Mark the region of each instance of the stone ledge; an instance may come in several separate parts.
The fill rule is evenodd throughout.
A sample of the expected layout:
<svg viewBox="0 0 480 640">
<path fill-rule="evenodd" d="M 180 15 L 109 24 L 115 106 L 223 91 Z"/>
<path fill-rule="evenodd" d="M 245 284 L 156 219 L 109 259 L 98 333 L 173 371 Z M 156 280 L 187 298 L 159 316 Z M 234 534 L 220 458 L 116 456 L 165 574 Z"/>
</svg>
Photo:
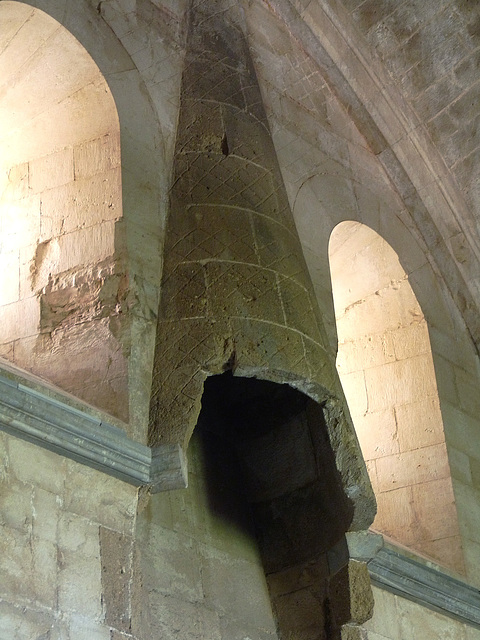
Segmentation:
<svg viewBox="0 0 480 640">
<path fill-rule="evenodd" d="M 186 461 L 180 445 L 167 445 L 151 448 L 128 438 L 124 431 L 98 416 L 91 415 L 85 410 L 70 405 L 62 399 L 60 392 L 53 394 L 47 386 L 44 393 L 38 382 L 35 389 L 23 384 L 18 374 L 14 376 L 0 374 L 0 430 L 104 472 L 136 486 L 148 485 L 153 492 L 184 488 L 187 484 Z"/>
<path fill-rule="evenodd" d="M 480 591 L 444 571 L 439 566 L 420 557 L 416 558 L 408 551 L 402 553 L 401 549 L 385 544 L 381 535 L 369 532 L 347 534 L 348 546 L 351 557 L 362 560 L 367 563 L 372 583 L 376 586 L 460 621 L 466 624 L 480 629 Z"/>
</svg>

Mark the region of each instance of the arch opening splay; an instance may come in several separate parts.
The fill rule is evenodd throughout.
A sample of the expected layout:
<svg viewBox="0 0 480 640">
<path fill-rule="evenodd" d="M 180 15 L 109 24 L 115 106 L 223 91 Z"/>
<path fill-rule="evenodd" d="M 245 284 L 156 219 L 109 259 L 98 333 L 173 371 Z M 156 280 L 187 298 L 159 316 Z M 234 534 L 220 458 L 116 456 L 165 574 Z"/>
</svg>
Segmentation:
<svg viewBox="0 0 480 640">
<path fill-rule="evenodd" d="M 46 379 L 82 399 L 126 421 L 128 416 L 126 361 L 121 345 L 123 329 L 122 307 L 127 286 L 123 259 L 120 153 L 119 121 L 113 97 L 102 74 L 86 50 L 63 26 L 42 11 L 19 2 L 3 1 L 0 5 L 0 95 L 0 263 L 3 275 L 0 290 L 0 355 L 9 361 Z"/>
<path fill-rule="evenodd" d="M 394 250 L 375 232 L 360 222 L 346 221 L 335 227 L 330 240 L 329 254 L 338 338 L 337 368 L 377 500 L 378 510 L 372 528 L 410 549 L 426 556 L 459 573 L 464 574 L 463 555 L 427 324 L 407 276 Z"/>
</svg>

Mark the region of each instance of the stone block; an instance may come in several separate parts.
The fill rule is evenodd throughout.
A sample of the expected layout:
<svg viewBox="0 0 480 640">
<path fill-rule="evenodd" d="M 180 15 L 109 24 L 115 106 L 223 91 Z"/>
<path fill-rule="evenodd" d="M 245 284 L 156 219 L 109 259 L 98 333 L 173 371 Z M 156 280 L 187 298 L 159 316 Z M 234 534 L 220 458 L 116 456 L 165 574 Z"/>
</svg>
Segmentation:
<svg viewBox="0 0 480 640">
<path fill-rule="evenodd" d="M 346 326 L 346 330 L 345 340 L 340 340 L 338 348 L 337 365 L 340 375 L 382 365 L 391 362 L 395 361 L 394 340 L 394 332 L 386 332 L 382 334 L 374 334 L 351 340 L 348 335 L 348 329 Z"/>
<path fill-rule="evenodd" d="M 458 525 L 457 512 L 451 479 L 448 477 L 446 478 L 412 486 L 412 495 L 414 502 L 416 514 L 421 525 L 418 535 L 418 539 L 428 539 L 433 540 L 455 536 L 459 534 Z"/>
<path fill-rule="evenodd" d="M 442 410 L 445 428 L 445 435 L 448 445 L 452 445 L 457 449 L 462 452 L 480 459 L 480 445 L 477 443 L 476 436 L 479 426 L 478 418 L 469 415 L 456 406 L 448 402 L 442 402 Z"/>
<path fill-rule="evenodd" d="M 389 285 L 379 291 L 377 295 L 373 292 L 360 300 L 356 297 L 359 304 L 351 304 L 344 316 L 339 316 L 337 322 L 339 336 L 347 335 L 352 339 L 375 334 L 383 334 L 388 331 L 394 331 L 400 326 L 407 327 L 415 320 L 421 320 L 421 314 L 417 301 L 410 285 L 405 281 L 395 281 L 395 286 Z M 346 308 L 339 305 L 340 309 Z"/>
<path fill-rule="evenodd" d="M 279 278 L 278 284 L 285 318 L 285 323 L 288 327 L 301 332 L 317 343 L 322 344 L 322 339 L 313 306 L 308 290 L 298 284 L 291 278 Z"/>
<path fill-rule="evenodd" d="M 252 118 L 248 113 L 242 112 L 225 104 L 222 111 L 225 133 L 228 144 L 229 152 L 256 163 L 265 166 L 272 162 L 274 151 L 272 144 L 271 137 L 263 122 Z"/>
<path fill-rule="evenodd" d="M 232 326 L 237 355 L 239 375 L 248 375 L 248 371 L 269 369 L 272 374 L 278 376 L 278 381 L 285 382 L 282 378 L 287 371 L 304 377 L 309 368 L 306 361 L 302 339 L 299 334 L 284 327 L 264 322 L 260 319 L 234 319 Z"/>
<path fill-rule="evenodd" d="M 173 196 L 180 203 L 180 198 L 186 203 L 228 205 L 259 212 L 273 219 L 282 219 L 279 209 L 279 197 L 271 172 L 264 168 L 232 155 L 225 157 L 222 153 L 209 155 L 191 153 L 183 157 L 177 155 L 175 190 Z"/>
<path fill-rule="evenodd" d="M 29 168 L 28 163 L 22 163 L 22 164 L 11 167 L 8 172 L 7 182 L 2 195 L 2 200 L 8 201 L 19 200 L 25 198 L 29 195 L 29 186 L 28 182 L 29 178 Z"/>
<path fill-rule="evenodd" d="M 466 574 L 469 581 L 478 588 L 480 588 L 480 544 L 471 540 L 463 538 L 462 542 L 463 544 L 463 550 L 465 562 Z"/>
<path fill-rule="evenodd" d="M 401 451 L 408 451 L 439 444 L 445 441 L 442 416 L 441 414 L 438 397 L 431 397 L 420 401 L 409 404 L 402 404 L 395 407 L 395 413 L 398 426 L 397 436 Z"/>
<path fill-rule="evenodd" d="M 115 222 L 106 222 L 87 228 L 76 231 L 60 236 L 58 240 L 48 241 L 58 247 L 58 261 L 56 261 L 56 273 L 58 273 L 82 266 L 95 264 L 112 256 L 115 251 Z"/>
<path fill-rule="evenodd" d="M 380 531 L 387 536 L 392 538 L 406 545 L 412 544 L 416 538 L 418 525 L 415 514 L 411 486 L 384 492 L 376 492 L 376 496 L 378 508 L 376 517 L 373 523 L 372 528 L 376 531 Z"/>
<path fill-rule="evenodd" d="M 242 498 L 239 499 L 233 488 L 231 497 L 223 503 L 223 508 L 228 510 L 228 516 L 224 513 L 217 513 L 212 503 L 212 489 L 215 495 L 218 473 L 222 476 L 222 472 L 216 471 L 212 477 L 213 467 L 209 465 L 210 471 L 202 469 L 195 473 L 189 472 L 189 485 L 186 490 L 174 491 L 170 492 L 172 513 L 173 528 L 175 532 L 188 535 L 194 541 L 235 558 L 240 558 L 252 562 L 259 562 L 259 554 L 250 519 L 246 513 Z M 227 482 L 231 483 L 231 476 Z M 224 477 L 221 481 L 223 486 Z"/>
<path fill-rule="evenodd" d="M 37 244 L 34 244 L 20 247 L 19 254 L 19 285 L 20 299 L 31 297 L 34 292 L 35 282 L 35 277 L 32 277 L 32 268 L 35 264 L 35 259 Z"/>
<path fill-rule="evenodd" d="M 0 339 L 0 357 L 8 361 L 13 362 L 14 360 L 14 341 L 2 343 Z M 1 469 L 0 471 L 0 478 L 1 476 Z"/>
<path fill-rule="evenodd" d="M 221 206 L 198 205 L 187 207 L 175 212 L 170 216 L 167 236 L 165 246 L 165 263 L 168 270 L 170 266 L 183 261 L 196 261 L 213 259 L 258 264 L 259 260 L 255 252 L 255 245 L 251 222 L 252 213 L 237 207 L 225 205 Z"/>
<path fill-rule="evenodd" d="M 13 475 L 21 481 L 35 486 L 57 495 L 62 496 L 64 491 L 65 473 L 65 459 L 61 456 L 42 448 L 19 439 L 12 437 L 9 441 L 10 468 Z"/>
<path fill-rule="evenodd" d="M 464 485 L 457 481 L 454 481 L 454 491 L 459 519 L 459 525 L 462 537 L 474 542 L 478 545 L 480 544 L 480 510 L 478 506 L 480 498 L 480 491 L 469 486 Z M 466 563 L 468 570 L 468 559 Z"/>
<path fill-rule="evenodd" d="M 460 535 L 456 535 L 440 539 L 420 541 L 416 542 L 414 550 L 436 561 L 440 566 L 445 567 L 453 571 L 460 576 L 466 576 L 465 563 L 462 542 Z"/>
<path fill-rule="evenodd" d="M 463 411 L 476 418 L 480 415 L 480 399 L 478 393 L 478 376 L 469 373 L 458 367 L 454 367 L 456 385 L 460 403 L 460 407 Z"/>
<path fill-rule="evenodd" d="M 40 235 L 40 196 L 32 195 L 19 200 L 15 201 L 2 208 L 2 241 L 10 248 L 14 247 L 19 248 L 25 246 L 36 244 Z"/>
<path fill-rule="evenodd" d="M 57 544 L 58 524 L 62 503 L 61 497 L 36 485 L 33 489 L 33 494 L 31 500 L 32 522 L 32 533 L 34 537 L 48 542 Z"/>
<path fill-rule="evenodd" d="M 112 632 L 109 626 L 103 624 L 90 616 L 79 614 L 74 614 L 69 616 L 68 631 L 68 640 L 112 640 Z M 127 640 L 128 636 L 121 635 L 122 640 Z"/>
<path fill-rule="evenodd" d="M 104 136 L 83 143 L 74 147 L 73 152 L 75 175 L 75 180 L 86 178 L 109 171 L 120 166 L 120 135 L 116 132 L 111 132 Z"/>
<path fill-rule="evenodd" d="M 9 469 L 8 441 L 11 437 L 2 431 L 0 434 L 0 482 L 4 483 L 6 481 Z"/>
<path fill-rule="evenodd" d="M 30 544 L 30 535 L 27 533 L 20 534 L 18 530 L 2 527 L 0 562 L 0 570 L 2 577 L 2 581 L 0 585 L 1 596 L 8 601 L 26 601 L 35 599 L 35 589 L 32 580 L 26 581 L 25 575 L 33 576 L 33 553 Z"/>
<path fill-rule="evenodd" d="M 476 488 L 480 488 L 480 475 L 476 475 L 476 481 L 473 483 L 471 464 L 471 458 L 465 453 L 452 446 L 447 446 L 449 464 L 452 477 L 461 482 L 462 484 L 475 486 Z"/>
<path fill-rule="evenodd" d="M 92 521 L 118 532 L 129 533 L 135 517 L 137 501 L 137 488 L 122 481 L 80 464 L 72 460 L 66 460 L 67 470 L 66 474 L 65 503 L 65 508 Z"/>
<path fill-rule="evenodd" d="M 275 276 L 272 271 L 251 265 L 225 262 L 212 262 L 205 265 L 208 302 L 208 316 L 221 318 L 227 315 L 232 315 L 242 318 L 253 318 L 278 324 L 284 324 L 284 319 Z"/>
<path fill-rule="evenodd" d="M 0 311 L 1 341 L 6 342 L 37 335 L 39 322 L 40 308 L 37 297 L 30 297 L 25 299 L 0 307 Z"/>
<path fill-rule="evenodd" d="M 25 607 L 19 607 L 17 603 L 13 603 L 3 600 L 0 603 L 0 638 L 7 640 L 14 640 L 26 638 L 50 638 L 57 640 L 57 636 L 50 636 L 51 629 L 55 624 L 54 614 L 46 611 L 41 612 Z"/>
<path fill-rule="evenodd" d="M 372 616 L 374 604 L 374 600 L 367 566 L 365 563 L 355 560 L 349 560 L 348 564 L 330 578 L 329 595 L 330 593 L 330 602 L 335 622 L 339 626 L 351 622 L 361 624 L 369 620 Z"/>
<path fill-rule="evenodd" d="M 328 574 L 328 563 L 326 554 L 321 556 L 318 560 L 308 563 L 288 568 L 282 571 L 269 574 L 267 577 L 268 586 L 271 597 L 274 598 L 307 588 L 315 585 L 319 586 Z"/>
<path fill-rule="evenodd" d="M 256 628 L 245 621 L 238 622 L 230 620 L 229 618 L 220 618 L 220 624 L 221 640 L 244 640 L 247 638 L 255 638 L 255 640 L 277 640 L 277 633 Z"/>
<path fill-rule="evenodd" d="M 197 541 L 184 529 L 174 532 L 156 525 L 150 525 L 143 520 L 139 525 L 137 542 L 140 553 L 140 558 L 143 584 L 145 588 L 154 590 L 160 594 L 168 595 L 191 602 L 202 602 L 203 595 L 200 556 Z"/>
<path fill-rule="evenodd" d="M 57 544 L 40 538 L 32 537 L 29 543 L 32 550 L 32 572 L 30 580 L 30 587 L 33 591 L 33 596 L 30 600 L 54 611 L 57 605 L 57 592 L 58 586 L 57 581 L 58 561 Z"/>
<path fill-rule="evenodd" d="M 122 215 L 121 194 L 121 178 L 119 169 L 112 169 L 88 178 L 82 178 L 52 189 L 42 194 L 41 229 L 41 236 L 43 241 L 112 220 L 120 219 Z"/>
<path fill-rule="evenodd" d="M 465 640 L 480 640 L 480 630 L 476 628 L 465 625 Z"/>
<path fill-rule="evenodd" d="M 202 576 L 206 605 L 216 611 L 221 617 L 225 616 L 237 621 L 247 620 L 254 627 L 271 632 L 275 632 L 275 624 L 268 595 L 263 567 L 260 563 L 255 564 L 238 558 L 234 559 L 227 554 L 203 547 Z"/>
<path fill-rule="evenodd" d="M 95 555 L 85 555 L 81 552 L 65 549 L 59 552 L 58 561 L 59 565 L 58 576 L 58 606 L 63 612 L 78 614 L 91 620 L 99 619 L 102 613 L 102 599 L 101 566 L 99 549 Z"/>
<path fill-rule="evenodd" d="M 434 327 L 429 326 L 429 333 L 435 366 L 436 362 L 437 354 L 449 362 L 475 375 L 477 368 L 477 363 L 476 356 L 469 341 L 460 339 L 462 335 L 458 332 L 455 334 L 448 334 L 439 330 Z"/>
<path fill-rule="evenodd" d="M 186 264 L 178 264 L 170 275 L 163 280 L 159 315 L 160 319 L 164 319 L 169 320 L 187 318 L 198 318 L 206 315 L 207 311 L 207 296 L 206 277 L 204 265 L 196 263 L 190 263 Z"/>
<path fill-rule="evenodd" d="M 356 415 L 354 424 L 356 433 L 359 441 L 363 456 L 366 460 L 370 460 L 381 457 L 400 453 L 401 449 L 398 436 L 397 424 L 393 410 L 374 413 L 367 413 L 363 415 Z"/>
<path fill-rule="evenodd" d="M 369 636 L 366 630 L 358 625 L 354 624 L 347 624 L 342 626 L 341 631 L 341 640 L 368 640 Z"/>
<path fill-rule="evenodd" d="M 160 637 L 166 640 L 174 640 L 178 638 L 185 640 L 203 640 L 207 638 L 211 640 L 222 640 L 218 613 L 203 605 L 191 603 L 180 599 L 151 592 L 149 599 L 151 624 L 147 632 L 154 637 Z"/>
<path fill-rule="evenodd" d="M 143 509 L 141 506 L 142 502 L 141 492 L 139 492 L 139 503 L 137 519 L 137 526 L 139 531 L 148 524 L 150 526 L 157 526 L 166 529 L 173 529 L 172 514 L 172 509 L 170 497 L 173 492 L 159 492 L 152 495 L 148 495 L 148 500 Z M 189 448 L 187 456 L 189 472 L 189 478 L 191 474 L 191 457 Z M 183 493 L 187 490 L 182 489 L 178 492 Z"/>
<path fill-rule="evenodd" d="M 402 404 L 408 404 L 430 397 L 435 397 L 437 393 L 434 370 L 432 360 L 420 355 L 414 358 L 387 364 L 383 366 L 368 369 L 364 372 L 368 398 L 368 409 L 373 412 L 380 411 Z"/>
<path fill-rule="evenodd" d="M 397 360 L 402 360 L 415 357 L 421 354 L 430 354 L 430 344 L 427 326 L 425 320 L 421 320 L 406 327 L 402 327 L 395 331 L 392 336 L 395 354 Z"/>
<path fill-rule="evenodd" d="M 334 364 L 331 352 L 327 351 L 325 344 L 327 340 L 325 336 L 320 344 L 311 339 L 307 336 L 302 336 L 305 357 L 307 367 L 303 363 L 303 359 L 299 357 L 300 353 L 297 352 L 296 365 L 293 370 L 300 373 L 303 378 L 305 371 L 309 372 L 309 376 L 315 385 L 311 392 L 316 393 L 315 400 L 320 403 L 324 400 L 323 391 L 325 388 L 343 400 L 343 396 L 340 382 Z M 308 384 L 305 384 L 305 390 L 308 390 Z M 295 362 L 293 357 L 290 359 Z"/>
<path fill-rule="evenodd" d="M 364 415 L 370 407 L 369 407 L 365 382 L 365 375 L 363 371 L 342 375 L 341 378 L 341 383 L 348 405 L 350 413 L 353 418 Z"/>
<path fill-rule="evenodd" d="M 390 592 L 372 585 L 372 590 L 374 598 L 374 609 L 372 618 L 363 624 L 368 631 L 368 636 L 369 640 L 376 635 L 379 639 L 388 638 L 391 640 L 401 640 L 400 628 L 397 610 L 397 597 Z"/>
<path fill-rule="evenodd" d="M 105 611 L 105 623 L 118 630 L 128 632 L 131 627 L 130 613 L 131 609 L 131 584 L 133 572 L 133 538 L 105 528 L 100 526 L 100 553 L 101 569 L 102 601 Z"/>
<path fill-rule="evenodd" d="M 176 140 L 177 148 L 183 152 L 188 151 L 190 152 L 195 151 L 201 153 L 205 152 L 218 153 L 222 153 L 222 142 L 225 132 L 222 114 L 229 108 L 222 105 L 195 99 L 184 97 L 183 102 L 184 106 L 179 115 L 179 121 Z M 232 146 L 228 143 L 228 147 Z"/>
<path fill-rule="evenodd" d="M 70 512 L 63 509 L 58 515 L 58 524 L 57 543 L 60 551 L 66 551 L 85 555 L 89 557 L 94 557 L 98 555 L 98 524 L 89 519 Z"/>
<path fill-rule="evenodd" d="M 73 152 L 72 148 L 64 148 L 64 149 L 43 157 L 35 159 L 29 162 L 29 187 L 33 193 L 42 193 L 50 189 L 72 182 L 74 178 Z"/>
<path fill-rule="evenodd" d="M 476 489 L 480 488 L 480 460 L 474 457 L 469 457 L 469 464 L 471 476 L 471 483 Z M 450 450 L 449 453 L 450 456 Z"/>
<path fill-rule="evenodd" d="M 422 638 L 422 640 L 437 640 L 443 637 L 459 638 L 461 640 L 464 638 L 464 625 L 460 622 L 444 616 L 439 613 L 429 610 L 419 604 L 403 598 L 397 598 L 397 605 L 398 617 L 401 633 L 401 638 L 415 637 Z"/>
<path fill-rule="evenodd" d="M 19 531 L 20 534 L 30 534 L 32 525 L 32 486 L 15 482 L 11 477 L 9 482 L 0 483 L 0 521 L 1 525 L 9 529 Z"/>
<path fill-rule="evenodd" d="M 293 280 L 303 287 L 308 288 L 309 282 L 304 263 L 299 254 L 299 246 L 297 237 L 289 228 L 278 222 L 252 212 L 252 220 L 255 250 L 261 266 L 271 269 L 284 276 Z"/>
<path fill-rule="evenodd" d="M 386 491 L 407 486 L 413 484 L 417 484 L 450 477 L 450 473 L 445 444 L 439 444 L 412 451 L 408 451 L 396 455 L 379 458 L 376 460 L 380 491 Z"/>
<path fill-rule="evenodd" d="M 323 600 L 323 592 L 319 594 L 315 588 L 304 588 L 275 598 L 274 602 L 274 606 L 279 630 L 283 637 L 292 638 L 298 638 L 302 640 L 313 640 L 321 636 L 325 629 L 325 606 Z"/>
</svg>

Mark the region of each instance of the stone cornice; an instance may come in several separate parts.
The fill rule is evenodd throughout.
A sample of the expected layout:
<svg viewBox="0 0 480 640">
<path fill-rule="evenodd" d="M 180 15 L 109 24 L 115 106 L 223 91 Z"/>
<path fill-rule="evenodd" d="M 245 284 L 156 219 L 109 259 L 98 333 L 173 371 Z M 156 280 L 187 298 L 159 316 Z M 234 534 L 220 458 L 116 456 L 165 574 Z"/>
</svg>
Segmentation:
<svg viewBox="0 0 480 640">
<path fill-rule="evenodd" d="M 456 619 L 465 624 L 480 628 L 480 591 L 444 571 L 439 567 L 425 559 L 413 556 L 410 552 L 384 544 L 381 535 L 368 532 L 347 534 L 349 552 L 352 557 L 366 562 L 373 584 L 397 595 Z"/>
<path fill-rule="evenodd" d="M 123 430 L 89 411 L 76 401 L 76 408 L 70 405 L 60 392 L 52 394 L 46 386 L 44 391 L 39 383 L 34 388 L 23 383 L 18 376 L 0 375 L 0 430 L 33 443 L 137 486 L 148 485 L 155 492 L 186 487 L 186 461 L 180 445 L 167 445 L 151 448 L 130 439 Z"/>
</svg>

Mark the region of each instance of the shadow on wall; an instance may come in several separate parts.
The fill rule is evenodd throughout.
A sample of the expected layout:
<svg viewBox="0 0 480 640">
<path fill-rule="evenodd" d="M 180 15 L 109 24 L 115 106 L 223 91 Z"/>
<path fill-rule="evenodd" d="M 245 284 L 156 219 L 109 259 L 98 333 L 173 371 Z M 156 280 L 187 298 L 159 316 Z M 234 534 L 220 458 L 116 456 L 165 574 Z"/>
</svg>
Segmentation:
<svg viewBox="0 0 480 640">
<path fill-rule="evenodd" d="M 236 377 L 228 373 L 206 379 L 201 411 L 196 428 L 205 476 L 209 510 L 214 516 L 234 524 L 237 529 L 257 539 L 280 637 L 289 638 L 292 633 L 302 633 L 302 638 L 317 638 L 336 637 L 335 625 L 329 603 L 329 584 L 330 568 L 327 552 L 340 543 L 352 520 L 351 506 L 344 493 L 329 442 L 321 406 L 290 386 L 249 378 Z"/>
</svg>

